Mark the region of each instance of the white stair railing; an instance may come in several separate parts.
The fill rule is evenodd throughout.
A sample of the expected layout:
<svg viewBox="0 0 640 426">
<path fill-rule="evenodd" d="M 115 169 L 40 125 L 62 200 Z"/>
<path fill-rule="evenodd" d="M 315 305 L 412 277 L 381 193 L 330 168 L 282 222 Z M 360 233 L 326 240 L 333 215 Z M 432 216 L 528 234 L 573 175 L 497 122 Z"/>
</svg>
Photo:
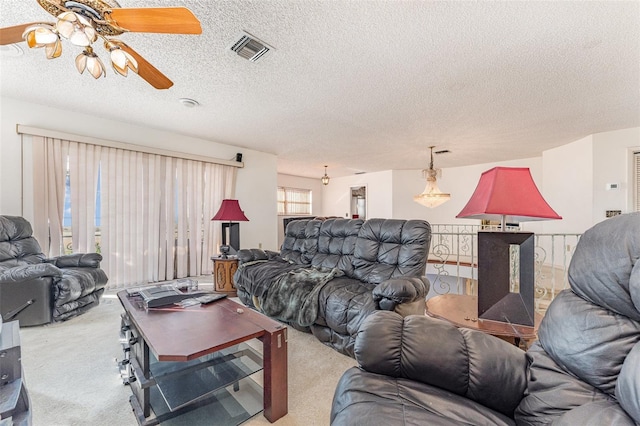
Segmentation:
<svg viewBox="0 0 640 426">
<path fill-rule="evenodd" d="M 478 230 L 492 230 L 486 226 L 475 225 L 432 224 L 432 237 L 427 266 L 427 276 L 431 282 L 431 295 L 446 294 L 477 294 L 477 271 L 478 263 L 477 240 Z M 568 268 L 574 251 L 581 234 L 535 234 L 535 277 L 536 309 L 543 313 L 549 304 L 560 291 L 568 287 Z M 512 267 L 512 285 L 516 290 L 518 283 L 518 270 Z M 507 229 L 517 231 L 518 227 L 511 227 Z"/>
</svg>

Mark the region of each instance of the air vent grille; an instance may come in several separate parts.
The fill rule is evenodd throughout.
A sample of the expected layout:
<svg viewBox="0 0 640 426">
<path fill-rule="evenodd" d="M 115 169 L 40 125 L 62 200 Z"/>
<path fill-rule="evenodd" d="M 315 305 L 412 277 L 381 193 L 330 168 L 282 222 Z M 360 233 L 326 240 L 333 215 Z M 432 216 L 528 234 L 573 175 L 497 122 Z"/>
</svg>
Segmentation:
<svg viewBox="0 0 640 426">
<path fill-rule="evenodd" d="M 244 32 L 237 41 L 231 45 L 230 50 L 236 52 L 239 56 L 252 62 L 255 62 L 269 52 L 272 48 L 255 38 Z"/>
</svg>

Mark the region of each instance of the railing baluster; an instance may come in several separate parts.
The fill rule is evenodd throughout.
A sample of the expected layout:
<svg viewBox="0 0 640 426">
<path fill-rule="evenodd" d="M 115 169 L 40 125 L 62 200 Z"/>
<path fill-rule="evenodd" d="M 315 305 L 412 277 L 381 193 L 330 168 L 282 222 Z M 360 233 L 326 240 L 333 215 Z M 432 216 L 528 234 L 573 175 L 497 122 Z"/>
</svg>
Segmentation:
<svg viewBox="0 0 640 426">
<path fill-rule="evenodd" d="M 439 294 L 455 291 L 459 293 L 466 293 L 477 294 L 477 231 L 482 230 L 487 230 L 491 228 L 477 225 L 434 224 L 432 228 L 432 245 L 428 260 L 428 268 L 432 274 L 435 269 L 434 291 Z M 580 234 L 541 234 L 535 236 L 536 263 L 535 267 L 536 309 L 544 312 L 547 306 L 560 291 L 568 287 L 568 268 L 575 246 L 579 240 Z M 455 271 L 456 276 L 455 287 L 451 286 L 453 277 L 449 276 L 449 271 Z M 559 260 L 557 244 L 562 243 L 562 258 Z M 570 238 L 573 243 L 572 247 L 567 244 Z M 514 231 L 519 228 L 509 228 Z"/>
</svg>

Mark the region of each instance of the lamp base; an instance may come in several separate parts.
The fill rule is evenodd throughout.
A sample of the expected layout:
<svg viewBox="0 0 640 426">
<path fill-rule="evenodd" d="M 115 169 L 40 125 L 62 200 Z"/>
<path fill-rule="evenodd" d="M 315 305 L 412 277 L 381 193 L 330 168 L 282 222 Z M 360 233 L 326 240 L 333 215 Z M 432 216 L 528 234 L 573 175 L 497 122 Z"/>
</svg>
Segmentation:
<svg viewBox="0 0 640 426">
<path fill-rule="evenodd" d="M 480 231 L 478 235 L 478 317 L 484 319 L 529 326 L 534 326 L 534 293 L 535 289 L 534 268 L 534 234 L 529 232 L 488 232 Z M 519 262 L 517 266 L 517 271 L 512 271 L 511 246 L 517 246 L 519 253 Z M 518 292 L 510 292 L 512 273 L 519 276 L 519 287 Z"/>
<path fill-rule="evenodd" d="M 482 319 L 534 327 L 534 319 L 529 314 L 530 309 L 526 304 L 525 300 L 518 293 L 510 293 L 492 306 L 478 317 Z"/>
<path fill-rule="evenodd" d="M 231 248 L 229 245 L 222 245 L 220 246 L 221 258 L 227 259 Z"/>
</svg>

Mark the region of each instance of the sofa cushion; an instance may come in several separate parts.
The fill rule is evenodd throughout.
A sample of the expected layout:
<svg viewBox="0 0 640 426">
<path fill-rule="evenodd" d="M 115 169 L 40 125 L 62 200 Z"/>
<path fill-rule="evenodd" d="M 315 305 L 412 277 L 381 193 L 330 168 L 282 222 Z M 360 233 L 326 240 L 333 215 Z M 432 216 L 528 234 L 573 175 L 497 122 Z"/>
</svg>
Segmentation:
<svg viewBox="0 0 640 426">
<path fill-rule="evenodd" d="M 430 223 L 420 220 L 380 219 L 370 219 L 363 224 L 358 235 L 354 252 L 353 264 L 354 268 L 353 277 L 362 281 L 374 284 L 378 284 L 391 278 L 405 276 L 424 276 L 426 261 L 431 237 Z"/>
<path fill-rule="evenodd" d="M 552 359 L 571 373 L 592 386 L 613 396 L 617 378 L 625 358 L 636 343 L 640 341 L 640 323 L 595 305 L 579 297 L 570 290 L 564 290 L 554 300 L 549 307 L 537 333 L 542 346 Z"/>
<path fill-rule="evenodd" d="M 358 331 L 355 348 L 356 359 L 363 370 L 391 377 L 404 378 L 441 388 L 474 401 L 511 417 L 523 397 L 526 386 L 526 373 L 527 361 L 524 352 L 504 341 L 479 331 L 455 327 L 448 322 L 421 315 L 401 316 L 391 311 L 378 311 L 368 317 Z"/>
<path fill-rule="evenodd" d="M 593 402 L 607 402 L 614 401 L 613 397 L 602 392 L 591 385 L 568 373 L 544 351 L 539 342 L 535 342 L 527 352 L 529 366 L 527 392 L 516 410 L 515 417 L 519 425 L 549 425 L 574 408 Z"/>
<path fill-rule="evenodd" d="M 12 268 L 18 266 L 29 264 L 35 264 L 43 262 L 45 257 L 38 242 L 32 236 L 32 228 L 29 222 L 25 218 L 14 216 L 0 216 L 0 270 Z"/>
<path fill-rule="evenodd" d="M 331 426 L 378 425 L 396 425 L 401 426 L 432 425 L 515 425 L 514 421 L 503 415 L 471 400 L 442 389 L 419 382 L 403 378 L 395 378 L 364 371 L 352 366 L 341 378 L 335 391 L 331 414 Z"/>
<path fill-rule="evenodd" d="M 640 261 L 640 212 L 613 217 L 599 223 L 588 230 L 581 236 L 571 261 L 568 273 L 569 282 L 573 291 L 580 296 L 594 304 L 630 318 L 640 322 L 640 267 L 636 266 Z M 632 278 L 634 267 L 636 268 Z"/>
<path fill-rule="evenodd" d="M 317 250 L 319 232 L 322 220 L 298 220 L 289 223 L 285 231 L 285 238 L 282 245 L 280 255 L 283 259 L 289 262 L 299 264 L 310 264 L 313 257 Z"/>
<path fill-rule="evenodd" d="M 319 233 L 317 253 L 313 256 L 311 263 L 314 267 L 337 268 L 343 271 L 346 276 L 354 278 L 354 269 L 352 264 L 356 241 L 361 228 L 364 221 L 360 219 L 328 219 L 322 223 Z"/>
<path fill-rule="evenodd" d="M 317 322 L 322 325 L 326 325 L 336 332 L 346 335 L 355 335 L 357 332 L 362 321 L 372 312 L 376 310 L 372 292 L 374 285 L 362 282 L 353 278 L 343 277 L 337 277 L 327 283 L 322 289 L 319 294 L 319 315 Z"/>
<path fill-rule="evenodd" d="M 640 425 L 640 343 L 637 343 L 626 358 L 621 369 L 616 386 L 616 396 L 620 404 L 629 415 Z"/>
</svg>

